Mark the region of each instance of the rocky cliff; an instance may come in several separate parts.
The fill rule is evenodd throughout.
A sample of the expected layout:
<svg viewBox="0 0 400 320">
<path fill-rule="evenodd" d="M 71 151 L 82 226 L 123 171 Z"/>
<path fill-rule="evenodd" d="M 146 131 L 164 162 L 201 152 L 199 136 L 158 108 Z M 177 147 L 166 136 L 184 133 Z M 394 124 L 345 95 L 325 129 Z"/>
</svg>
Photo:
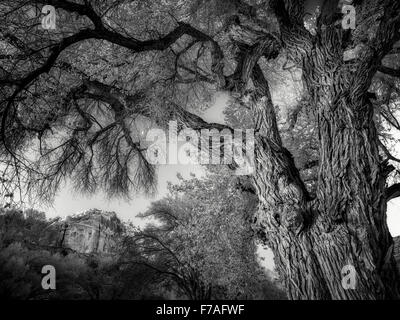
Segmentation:
<svg viewBox="0 0 400 320">
<path fill-rule="evenodd" d="M 117 241 L 124 230 L 124 225 L 114 212 L 107 212 L 96 209 L 92 209 L 87 211 L 67 217 L 62 223 L 60 230 L 59 245 L 83 253 L 110 253 L 114 251 L 117 245 Z"/>
</svg>

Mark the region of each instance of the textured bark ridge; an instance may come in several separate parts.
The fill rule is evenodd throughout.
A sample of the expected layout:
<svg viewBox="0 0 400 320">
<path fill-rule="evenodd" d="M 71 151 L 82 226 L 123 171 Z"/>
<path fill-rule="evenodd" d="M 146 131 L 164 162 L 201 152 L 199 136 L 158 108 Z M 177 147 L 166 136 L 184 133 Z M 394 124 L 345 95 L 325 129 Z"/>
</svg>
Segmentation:
<svg viewBox="0 0 400 320">
<path fill-rule="evenodd" d="M 260 136 L 257 141 L 257 171 L 254 181 L 260 201 L 260 209 L 256 219 L 259 230 L 275 253 L 277 267 L 281 274 L 285 274 L 285 284 L 291 299 L 376 299 L 399 298 L 399 278 L 392 252 L 393 242 L 386 223 L 386 208 L 385 185 L 387 168 L 379 154 L 379 141 L 374 122 L 374 111 L 367 93 L 374 70 L 375 52 L 366 50 L 359 60 L 350 64 L 343 63 L 343 53 L 339 45 L 343 32 L 334 28 L 328 28 L 305 49 L 300 62 L 303 72 L 303 81 L 311 98 L 310 108 L 317 118 L 320 155 L 317 194 L 315 199 L 310 199 L 291 158 L 283 147 L 274 120 L 273 107 L 268 96 L 259 90 L 261 98 L 255 104 L 260 106 L 259 115 L 264 118 L 260 123 Z M 342 267 L 352 265 L 356 271 L 356 289 L 345 289 L 342 285 Z M 295 52 L 294 59 L 298 58 L 299 53 Z"/>
<path fill-rule="evenodd" d="M 321 161 L 317 199 L 310 201 L 291 157 L 281 144 L 277 134 L 274 139 L 271 135 L 258 137 L 256 150 L 257 170 L 254 181 L 260 201 L 260 209 L 256 218 L 261 234 L 275 253 L 277 267 L 281 274 L 286 274 L 285 282 L 290 299 L 374 299 L 397 298 L 399 279 L 392 255 L 393 243 L 386 222 L 386 200 L 384 194 L 385 181 L 380 167 L 376 131 L 374 127 L 363 123 L 357 129 L 356 120 L 349 117 L 347 124 L 343 124 L 343 106 L 334 110 L 328 105 L 325 110 L 321 105 L 320 127 Z M 355 266 L 356 273 L 356 289 L 346 291 L 342 286 L 342 268 L 347 265 Z M 367 107 L 364 111 L 365 117 L 361 121 L 368 121 L 372 111 Z M 264 97 L 260 102 L 270 106 L 265 109 L 274 110 Z M 340 111 L 342 113 L 338 125 L 335 120 Z"/>
<path fill-rule="evenodd" d="M 253 178 L 254 186 L 260 202 L 258 212 L 255 217 L 255 223 L 258 234 L 274 252 L 277 268 L 284 281 L 290 299 L 376 299 L 399 298 L 399 277 L 392 254 L 393 242 L 386 223 L 386 201 L 385 188 L 388 167 L 379 154 L 379 141 L 374 122 L 374 111 L 367 94 L 373 76 L 377 70 L 377 63 L 396 40 L 391 35 L 378 33 L 372 45 L 362 49 L 354 60 L 344 60 L 344 52 L 363 43 L 336 25 L 332 13 L 321 17 L 317 24 L 318 32 L 314 36 L 303 28 L 302 1 L 272 1 L 271 5 L 280 24 L 281 43 L 274 38 L 264 38 L 270 45 L 260 41 L 246 49 L 240 56 L 237 72 L 241 74 L 241 86 L 234 86 L 235 91 L 245 86 L 250 77 L 254 86 L 250 103 L 256 118 L 256 172 Z M 272 60 L 283 47 L 286 54 L 302 71 L 304 87 L 310 102 L 308 109 L 316 115 L 320 154 L 316 197 L 312 199 L 300 177 L 291 154 L 283 146 L 277 124 L 268 84 L 258 63 L 260 56 Z M 356 289 L 345 289 L 342 283 L 343 278 L 342 269 L 349 265 L 355 268 Z M 398 4 L 392 3 L 392 10 L 399 11 Z M 258 54 L 256 48 L 262 48 L 262 54 Z M 393 15 L 388 8 L 384 14 Z M 380 31 L 387 27 L 382 23 Z"/>
</svg>

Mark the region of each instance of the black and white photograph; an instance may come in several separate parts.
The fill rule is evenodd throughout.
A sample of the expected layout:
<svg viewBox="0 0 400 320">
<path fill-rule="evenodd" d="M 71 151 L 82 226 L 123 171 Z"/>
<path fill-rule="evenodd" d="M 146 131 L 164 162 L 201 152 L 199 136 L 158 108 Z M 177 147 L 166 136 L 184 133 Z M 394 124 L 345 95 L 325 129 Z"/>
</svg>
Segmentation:
<svg viewBox="0 0 400 320">
<path fill-rule="evenodd" d="M 213 316 L 245 316 L 272 301 L 288 308 L 299 300 L 400 300 L 400 0 L 0 0 L 0 299 L 51 304 L 63 301 L 125 301 L 127 306 L 143 306 L 157 320 L 169 315 L 176 319 Z"/>
</svg>

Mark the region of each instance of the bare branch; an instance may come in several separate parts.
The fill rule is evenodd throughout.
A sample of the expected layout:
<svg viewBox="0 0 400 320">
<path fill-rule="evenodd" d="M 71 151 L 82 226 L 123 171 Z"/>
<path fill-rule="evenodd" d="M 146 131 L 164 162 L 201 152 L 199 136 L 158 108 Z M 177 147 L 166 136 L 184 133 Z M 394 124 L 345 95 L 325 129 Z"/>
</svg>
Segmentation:
<svg viewBox="0 0 400 320">
<path fill-rule="evenodd" d="M 400 69 L 395 69 L 381 65 L 381 66 L 378 67 L 378 71 L 379 71 L 385 74 L 395 77 L 400 77 Z"/>
<path fill-rule="evenodd" d="M 385 145 L 379 140 L 379 143 L 382 149 L 386 155 L 388 159 L 393 161 L 398 162 L 400 163 L 400 159 L 399 159 L 392 155 Z"/>
<path fill-rule="evenodd" d="M 393 200 L 394 199 L 400 197 L 400 183 L 396 184 L 395 184 L 386 189 L 386 197 L 387 201 Z"/>
<path fill-rule="evenodd" d="M 378 31 L 372 45 L 375 49 L 375 53 L 376 52 L 380 53 L 378 57 L 373 57 L 370 59 L 376 59 L 380 60 L 392 50 L 396 42 L 400 40 L 400 2 L 397 0 L 386 0 L 384 4 L 384 14 L 380 21 Z"/>
</svg>

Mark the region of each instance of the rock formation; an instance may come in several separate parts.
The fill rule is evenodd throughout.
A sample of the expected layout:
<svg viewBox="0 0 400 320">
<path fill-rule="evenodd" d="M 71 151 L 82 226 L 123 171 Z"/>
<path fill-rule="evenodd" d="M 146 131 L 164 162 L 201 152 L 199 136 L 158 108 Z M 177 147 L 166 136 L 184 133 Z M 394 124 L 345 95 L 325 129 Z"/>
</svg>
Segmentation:
<svg viewBox="0 0 400 320">
<path fill-rule="evenodd" d="M 59 241 L 59 246 L 66 247 L 81 253 L 110 253 L 114 251 L 119 237 L 124 230 L 124 225 L 114 212 L 107 212 L 96 209 L 92 209 L 75 215 L 69 216 L 64 220 L 61 226 Z"/>
</svg>

